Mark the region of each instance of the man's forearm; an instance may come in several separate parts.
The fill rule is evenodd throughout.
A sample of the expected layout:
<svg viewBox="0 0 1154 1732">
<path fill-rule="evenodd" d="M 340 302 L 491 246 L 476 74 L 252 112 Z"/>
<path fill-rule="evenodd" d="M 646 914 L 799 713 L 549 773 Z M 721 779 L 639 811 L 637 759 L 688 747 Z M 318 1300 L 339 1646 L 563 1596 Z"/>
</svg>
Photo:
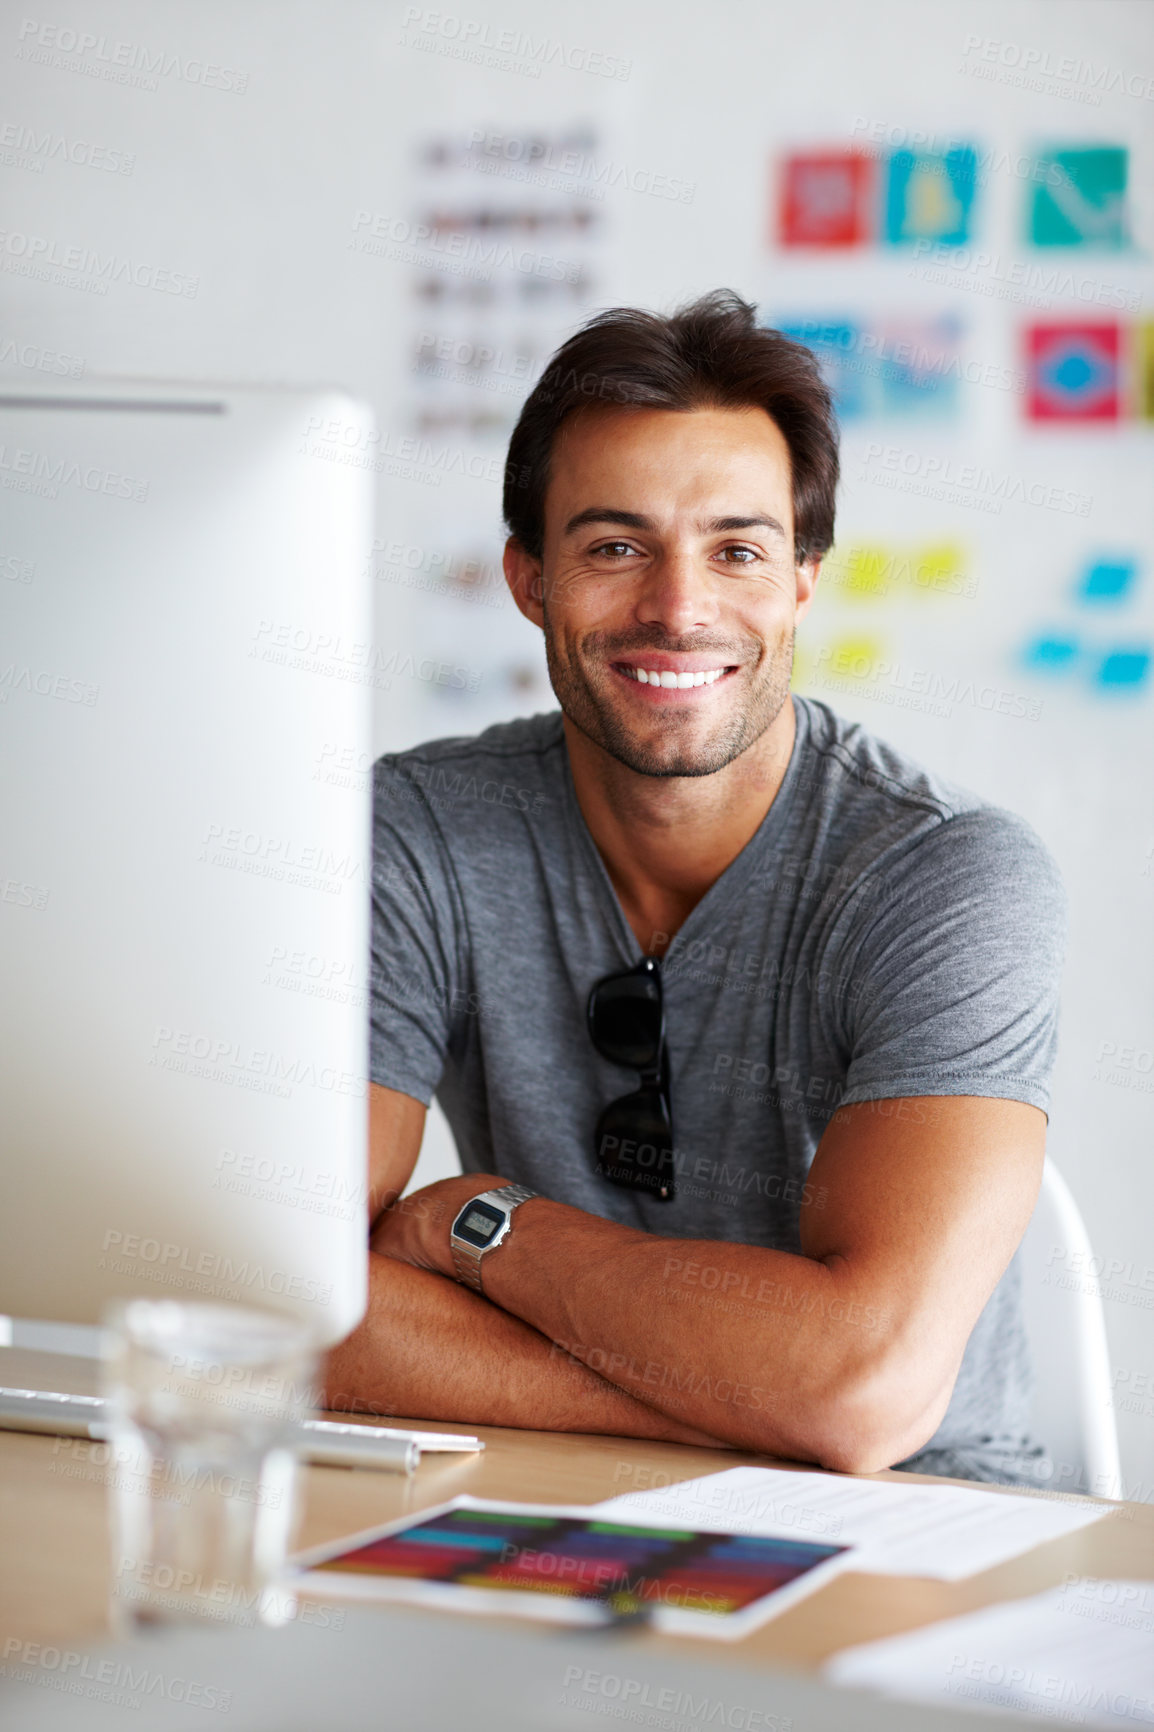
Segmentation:
<svg viewBox="0 0 1154 1732">
<path fill-rule="evenodd" d="M 837 1322 L 873 1322 L 859 1307 L 845 1314 L 845 1283 L 823 1261 L 747 1245 L 657 1237 L 539 1196 L 519 1207 L 511 1235 L 482 1261 L 485 1293 L 491 1304 L 544 1340 L 548 1363 L 575 1373 L 588 1369 L 638 1403 L 732 1446 L 828 1465 L 824 1421 L 830 1402 L 841 1402 L 843 1420 L 853 1417 L 842 1397 L 845 1361 L 856 1351 L 870 1356 L 866 1331 Z M 452 1220 L 472 1195 L 503 1183 L 496 1175 L 468 1174 L 437 1182 L 387 1208 L 374 1231 L 373 1248 L 424 1272 L 446 1279 L 452 1273 L 449 1233 Z"/>
<path fill-rule="evenodd" d="M 511 1235 L 483 1260 L 485 1292 L 490 1301 L 551 1343 L 549 1356 L 572 1371 L 587 1367 L 645 1406 L 734 1447 L 861 1472 L 887 1466 L 909 1454 L 935 1429 L 947 1402 L 953 1375 L 929 1392 L 938 1412 L 927 1412 L 923 1390 L 906 1375 L 913 1355 L 892 1351 L 898 1315 L 877 1279 L 843 1256 L 800 1255 L 747 1244 L 657 1237 L 540 1196 L 520 1206 Z M 396 1258 L 443 1277 L 450 1273 L 449 1223 L 470 1196 L 500 1184 L 485 1175 L 465 1175 L 436 1183 L 388 1213 L 380 1235 Z"/>
<path fill-rule="evenodd" d="M 732 1444 L 797 1459 L 822 1460 L 822 1414 L 855 1346 L 867 1362 L 880 1318 L 853 1300 L 835 1271 L 811 1258 L 739 1244 L 655 1238 L 543 1199 L 529 1204 L 508 1242 L 487 1260 L 485 1280 L 493 1301 L 554 1340 L 571 1365 L 586 1363 L 623 1389 L 688 1424 L 706 1427 Z"/>
<path fill-rule="evenodd" d="M 530 1326 L 453 1281 L 386 1256 L 369 1253 L 369 1302 L 363 1323 L 328 1358 L 325 1385 L 326 1403 L 332 1409 L 520 1428 L 592 1433 L 711 1445 L 717 1440 L 664 1414 L 562 1353 Z"/>
</svg>

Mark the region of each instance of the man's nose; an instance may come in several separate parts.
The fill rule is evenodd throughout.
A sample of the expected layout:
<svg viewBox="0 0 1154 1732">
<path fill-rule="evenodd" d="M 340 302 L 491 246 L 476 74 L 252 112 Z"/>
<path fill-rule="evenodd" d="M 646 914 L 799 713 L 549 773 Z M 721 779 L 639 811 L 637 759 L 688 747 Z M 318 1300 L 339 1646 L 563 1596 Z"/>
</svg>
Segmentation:
<svg viewBox="0 0 1154 1732">
<path fill-rule="evenodd" d="M 660 625 L 670 636 L 715 623 L 719 617 L 718 578 L 688 549 L 677 548 L 662 554 L 645 575 L 636 604 L 636 617 L 640 623 Z"/>
</svg>

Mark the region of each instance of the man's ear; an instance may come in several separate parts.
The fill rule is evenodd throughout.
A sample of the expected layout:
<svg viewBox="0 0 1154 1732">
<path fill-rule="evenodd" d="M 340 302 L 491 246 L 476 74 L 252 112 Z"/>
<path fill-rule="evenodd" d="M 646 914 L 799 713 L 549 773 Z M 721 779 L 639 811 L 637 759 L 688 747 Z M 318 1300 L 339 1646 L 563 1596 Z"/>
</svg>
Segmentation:
<svg viewBox="0 0 1154 1732">
<path fill-rule="evenodd" d="M 506 543 L 503 556 L 503 569 L 511 593 L 520 612 L 539 628 L 544 629 L 542 561 L 530 555 L 517 539 L 511 537 Z"/>
<path fill-rule="evenodd" d="M 809 555 L 799 562 L 796 567 L 796 599 L 795 620 L 800 621 L 809 610 L 814 599 L 816 587 L 822 564 L 823 555 Z"/>
</svg>

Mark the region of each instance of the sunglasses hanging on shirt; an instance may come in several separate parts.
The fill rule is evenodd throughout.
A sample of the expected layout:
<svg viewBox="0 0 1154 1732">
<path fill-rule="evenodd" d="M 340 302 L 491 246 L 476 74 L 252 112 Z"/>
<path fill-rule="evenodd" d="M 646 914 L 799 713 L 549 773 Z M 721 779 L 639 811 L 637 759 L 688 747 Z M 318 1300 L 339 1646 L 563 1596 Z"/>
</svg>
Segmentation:
<svg viewBox="0 0 1154 1732">
<path fill-rule="evenodd" d="M 604 977 L 591 988 L 587 1008 L 588 1029 L 595 1049 L 604 1059 L 640 1073 L 642 1087 L 608 1104 L 598 1119 L 594 1139 L 596 1171 L 618 1187 L 646 1192 L 661 1201 L 673 1200 L 675 1195 L 672 1118 L 660 964 L 657 958 L 645 957 L 635 968 Z"/>
</svg>

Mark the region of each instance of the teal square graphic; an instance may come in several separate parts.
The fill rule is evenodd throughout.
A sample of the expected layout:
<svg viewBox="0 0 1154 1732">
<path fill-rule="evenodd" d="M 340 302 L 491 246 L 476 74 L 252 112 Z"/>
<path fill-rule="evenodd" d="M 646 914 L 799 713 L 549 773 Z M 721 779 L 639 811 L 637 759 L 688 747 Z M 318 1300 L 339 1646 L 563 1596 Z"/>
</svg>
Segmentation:
<svg viewBox="0 0 1154 1732">
<path fill-rule="evenodd" d="M 1119 250 L 1129 245 L 1126 197 L 1128 178 L 1128 151 L 1124 147 L 1098 146 L 1053 150 L 1039 155 L 1036 181 L 1032 188 L 1028 237 L 1035 246 L 1081 247 Z"/>
<path fill-rule="evenodd" d="M 890 160 L 886 192 L 885 241 L 897 245 L 922 240 L 957 245 L 969 239 L 976 180 L 976 156 L 972 147 L 960 146 L 943 153 L 921 153 L 908 150 L 895 150 Z"/>
</svg>

